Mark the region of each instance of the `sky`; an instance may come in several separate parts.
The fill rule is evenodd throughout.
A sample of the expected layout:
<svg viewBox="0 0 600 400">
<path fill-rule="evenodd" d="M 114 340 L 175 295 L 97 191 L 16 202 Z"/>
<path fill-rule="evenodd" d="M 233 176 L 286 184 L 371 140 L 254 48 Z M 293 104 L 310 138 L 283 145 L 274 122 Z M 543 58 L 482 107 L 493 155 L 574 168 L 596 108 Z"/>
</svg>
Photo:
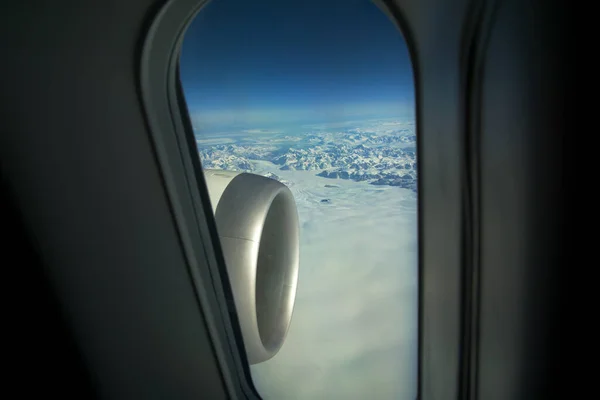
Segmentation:
<svg viewBox="0 0 600 400">
<path fill-rule="evenodd" d="M 382 117 L 397 116 L 400 109 L 411 111 L 414 101 L 412 68 L 405 41 L 399 30 L 380 9 L 368 0 L 305 0 L 298 2 L 271 0 L 214 0 L 204 7 L 194 19 L 185 36 L 180 62 L 182 86 L 194 126 L 198 130 L 224 127 L 259 128 L 288 123 L 308 123 L 366 117 Z"/>
</svg>

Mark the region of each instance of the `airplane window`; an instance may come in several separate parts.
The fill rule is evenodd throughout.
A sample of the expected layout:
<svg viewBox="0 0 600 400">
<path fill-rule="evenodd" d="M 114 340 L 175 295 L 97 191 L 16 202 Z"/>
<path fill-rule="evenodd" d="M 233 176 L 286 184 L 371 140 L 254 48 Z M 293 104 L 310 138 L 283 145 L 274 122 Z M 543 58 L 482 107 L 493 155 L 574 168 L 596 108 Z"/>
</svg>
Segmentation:
<svg viewBox="0 0 600 400">
<path fill-rule="evenodd" d="M 181 81 L 217 223 L 255 387 L 264 399 L 416 399 L 418 356 L 417 163 L 413 73 L 407 45 L 400 31 L 375 4 L 367 0 L 309 0 L 298 2 L 267 0 L 213 0 L 198 13 L 185 35 L 180 62 Z"/>
</svg>

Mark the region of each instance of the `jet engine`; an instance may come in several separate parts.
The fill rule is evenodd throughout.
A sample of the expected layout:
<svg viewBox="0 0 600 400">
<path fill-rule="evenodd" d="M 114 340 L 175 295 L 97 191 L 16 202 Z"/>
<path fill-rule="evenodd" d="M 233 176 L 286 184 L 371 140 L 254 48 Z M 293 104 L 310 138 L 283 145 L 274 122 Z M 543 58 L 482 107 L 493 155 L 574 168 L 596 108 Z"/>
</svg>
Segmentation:
<svg viewBox="0 0 600 400">
<path fill-rule="evenodd" d="M 255 364 L 268 360 L 278 352 L 284 342 L 291 320 L 296 294 L 299 265 L 299 229 L 296 205 L 291 191 L 284 185 L 276 180 L 254 174 L 216 170 L 203 170 L 215 216 L 218 233 L 226 264 L 245 347 L 250 364 Z"/>
</svg>

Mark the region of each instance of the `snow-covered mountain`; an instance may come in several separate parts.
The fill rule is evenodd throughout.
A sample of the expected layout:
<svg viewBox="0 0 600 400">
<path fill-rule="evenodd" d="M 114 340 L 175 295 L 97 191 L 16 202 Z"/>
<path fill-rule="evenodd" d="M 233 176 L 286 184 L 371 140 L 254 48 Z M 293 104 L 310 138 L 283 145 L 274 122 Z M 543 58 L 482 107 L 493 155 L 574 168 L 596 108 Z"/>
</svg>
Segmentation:
<svg viewBox="0 0 600 400">
<path fill-rule="evenodd" d="M 300 146 L 299 140 L 289 141 L 285 147 L 279 138 L 273 137 L 272 143 L 252 145 L 239 145 L 235 144 L 208 146 L 199 144 L 199 152 L 204 167 L 249 172 L 253 170 L 252 161 L 257 160 L 269 161 L 279 166 L 280 170 L 298 170 L 317 171 L 318 176 L 333 179 L 351 179 L 357 181 L 368 181 L 374 185 L 400 186 L 416 191 L 417 174 L 416 169 L 415 136 L 410 131 L 403 135 L 382 135 L 352 130 L 347 132 L 311 132 L 300 139 L 306 145 Z"/>
</svg>

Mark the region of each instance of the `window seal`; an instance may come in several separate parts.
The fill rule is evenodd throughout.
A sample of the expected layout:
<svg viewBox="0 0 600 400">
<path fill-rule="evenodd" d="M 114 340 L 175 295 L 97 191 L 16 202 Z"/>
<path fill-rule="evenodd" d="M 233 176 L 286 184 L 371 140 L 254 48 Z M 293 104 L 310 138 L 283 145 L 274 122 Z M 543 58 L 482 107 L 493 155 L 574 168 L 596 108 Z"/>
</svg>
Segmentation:
<svg viewBox="0 0 600 400">
<path fill-rule="evenodd" d="M 157 14 L 145 35 L 139 64 L 141 97 L 152 142 L 161 171 L 172 214 L 175 221 L 186 258 L 190 275 L 220 369 L 227 392 L 233 398 L 260 398 L 252 381 L 230 287 L 207 191 L 197 150 L 189 144 L 194 144 L 193 131 L 181 92 L 178 65 L 182 42 L 188 26 L 208 0 L 171 0 L 166 2 Z"/>
</svg>

